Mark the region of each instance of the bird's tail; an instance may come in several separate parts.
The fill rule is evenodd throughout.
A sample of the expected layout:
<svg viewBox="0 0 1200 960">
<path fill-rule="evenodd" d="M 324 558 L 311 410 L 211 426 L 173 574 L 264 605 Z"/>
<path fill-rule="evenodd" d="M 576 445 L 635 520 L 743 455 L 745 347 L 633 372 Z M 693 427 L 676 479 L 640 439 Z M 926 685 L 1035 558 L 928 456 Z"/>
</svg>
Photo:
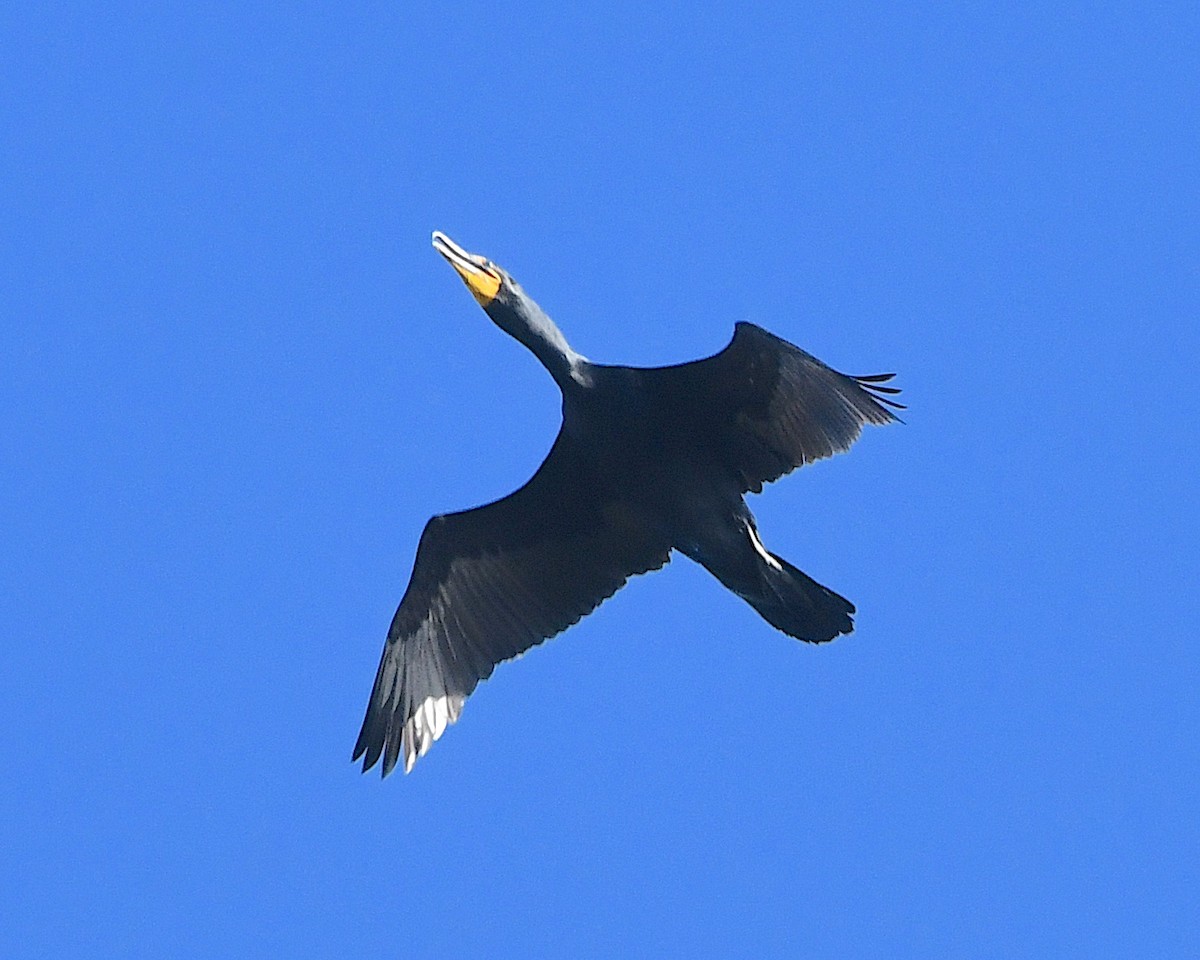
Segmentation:
<svg viewBox="0 0 1200 960">
<path fill-rule="evenodd" d="M 774 562 L 764 560 L 760 568 L 760 588 L 757 592 L 740 594 L 770 623 L 791 637 L 810 642 L 824 642 L 852 631 L 855 608 L 848 600 L 818 583 L 782 558 L 769 554 Z"/>
</svg>

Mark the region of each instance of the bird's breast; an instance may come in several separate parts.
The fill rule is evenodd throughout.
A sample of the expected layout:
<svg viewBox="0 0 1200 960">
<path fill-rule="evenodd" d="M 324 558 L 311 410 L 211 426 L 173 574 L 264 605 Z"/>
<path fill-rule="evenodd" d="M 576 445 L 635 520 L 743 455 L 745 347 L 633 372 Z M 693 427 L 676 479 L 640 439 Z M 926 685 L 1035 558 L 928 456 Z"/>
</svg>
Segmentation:
<svg viewBox="0 0 1200 960">
<path fill-rule="evenodd" d="M 712 458 L 710 449 L 657 410 L 631 403 L 576 409 L 571 417 L 564 409 L 564 431 L 568 434 L 593 482 L 592 487 L 604 510 L 614 513 L 608 520 L 618 527 L 651 526 L 673 542 L 681 532 L 693 528 L 698 518 L 729 514 L 742 502 L 736 484 Z"/>
</svg>

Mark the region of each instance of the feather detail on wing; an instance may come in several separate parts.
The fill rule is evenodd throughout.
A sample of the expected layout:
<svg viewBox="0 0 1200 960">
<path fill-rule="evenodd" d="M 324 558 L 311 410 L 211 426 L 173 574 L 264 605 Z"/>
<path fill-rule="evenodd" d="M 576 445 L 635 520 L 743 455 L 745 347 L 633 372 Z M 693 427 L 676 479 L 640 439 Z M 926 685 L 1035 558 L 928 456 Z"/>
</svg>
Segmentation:
<svg viewBox="0 0 1200 960">
<path fill-rule="evenodd" d="M 406 773 L 459 716 L 466 698 L 499 664 L 568 628 L 618 590 L 630 576 L 661 567 L 669 560 L 669 544 L 654 541 L 627 509 L 579 493 L 591 489 L 571 442 L 561 434 L 534 478 L 512 495 L 477 509 L 433 517 L 421 536 L 410 584 L 393 619 L 353 758 L 363 757 L 364 772 L 382 758 L 385 777 L 403 754 Z"/>
<path fill-rule="evenodd" d="M 750 323 L 737 323 L 733 339 L 721 353 L 698 361 L 644 371 L 651 390 L 665 409 L 674 409 L 680 421 L 703 425 L 707 443 L 716 447 L 716 454 L 738 477 L 744 492 L 760 492 L 763 486 L 798 467 L 849 449 L 866 424 L 882 425 L 899 419 L 888 408 L 904 409 L 893 397 L 900 390 L 886 384 L 894 374 L 854 377 L 837 372 L 803 350 Z"/>
</svg>

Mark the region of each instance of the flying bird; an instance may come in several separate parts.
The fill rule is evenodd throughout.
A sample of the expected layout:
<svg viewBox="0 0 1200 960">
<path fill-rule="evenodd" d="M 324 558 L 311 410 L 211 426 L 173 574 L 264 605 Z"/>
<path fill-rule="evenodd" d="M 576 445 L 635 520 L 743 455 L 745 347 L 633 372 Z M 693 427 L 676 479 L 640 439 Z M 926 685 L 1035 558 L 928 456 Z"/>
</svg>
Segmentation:
<svg viewBox="0 0 1200 960">
<path fill-rule="evenodd" d="M 865 425 L 895 422 L 892 374 L 855 377 L 837 372 L 803 350 L 751 323 L 739 322 L 729 346 L 709 358 L 667 367 L 643 368 L 593 363 L 572 349 L 559 329 L 507 271 L 435 231 L 432 246 L 454 268 L 491 321 L 527 347 L 547 369 L 562 392 L 562 424 L 551 450 L 532 478 L 515 493 L 482 507 L 433 517 L 422 532 L 409 585 L 393 618 L 352 760 L 362 757 L 364 772 L 381 760 L 385 777 L 402 756 L 406 773 L 459 716 L 467 696 L 502 663 L 570 627 L 618 590 L 631 576 L 663 567 L 674 550 L 699 563 L 779 630 L 802 641 L 823 642 L 852 631 L 855 606 L 765 547 L 743 496 L 803 465 L 848 449 Z"/>
</svg>

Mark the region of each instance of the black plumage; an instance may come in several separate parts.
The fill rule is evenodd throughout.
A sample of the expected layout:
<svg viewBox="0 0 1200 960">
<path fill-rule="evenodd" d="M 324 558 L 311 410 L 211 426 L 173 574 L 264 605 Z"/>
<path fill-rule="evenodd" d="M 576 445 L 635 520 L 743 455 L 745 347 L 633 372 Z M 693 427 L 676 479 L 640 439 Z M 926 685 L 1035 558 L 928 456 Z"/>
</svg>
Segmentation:
<svg viewBox="0 0 1200 960">
<path fill-rule="evenodd" d="M 354 756 L 367 770 L 382 757 L 385 776 L 403 754 L 406 772 L 457 717 L 468 694 L 501 663 L 571 626 L 619 589 L 630 576 L 663 567 L 674 549 L 700 563 L 781 631 L 804 641 L 821 642 L 853 630 L 854 605 L 765 549 L 743 497 L 795 468 L 849 448 L 865 425 L 895 421 L 890 374 L 851 378 L 754 324 L 738 323 L 731 344 L 713 357 L 674 366 L 647 369 L 591 363 L 570 348 L 559 330 L 505 271 L 435 232 L 434 247 L 453 265 L 492 320 L 531 349 L 555 378 L 563 393 L 563 424 L 551 451 L 529 482 L 502 500 L 474 509 L 432 518 L 422 534 L 409 586 L 393 619 Z"/>
</svg>

